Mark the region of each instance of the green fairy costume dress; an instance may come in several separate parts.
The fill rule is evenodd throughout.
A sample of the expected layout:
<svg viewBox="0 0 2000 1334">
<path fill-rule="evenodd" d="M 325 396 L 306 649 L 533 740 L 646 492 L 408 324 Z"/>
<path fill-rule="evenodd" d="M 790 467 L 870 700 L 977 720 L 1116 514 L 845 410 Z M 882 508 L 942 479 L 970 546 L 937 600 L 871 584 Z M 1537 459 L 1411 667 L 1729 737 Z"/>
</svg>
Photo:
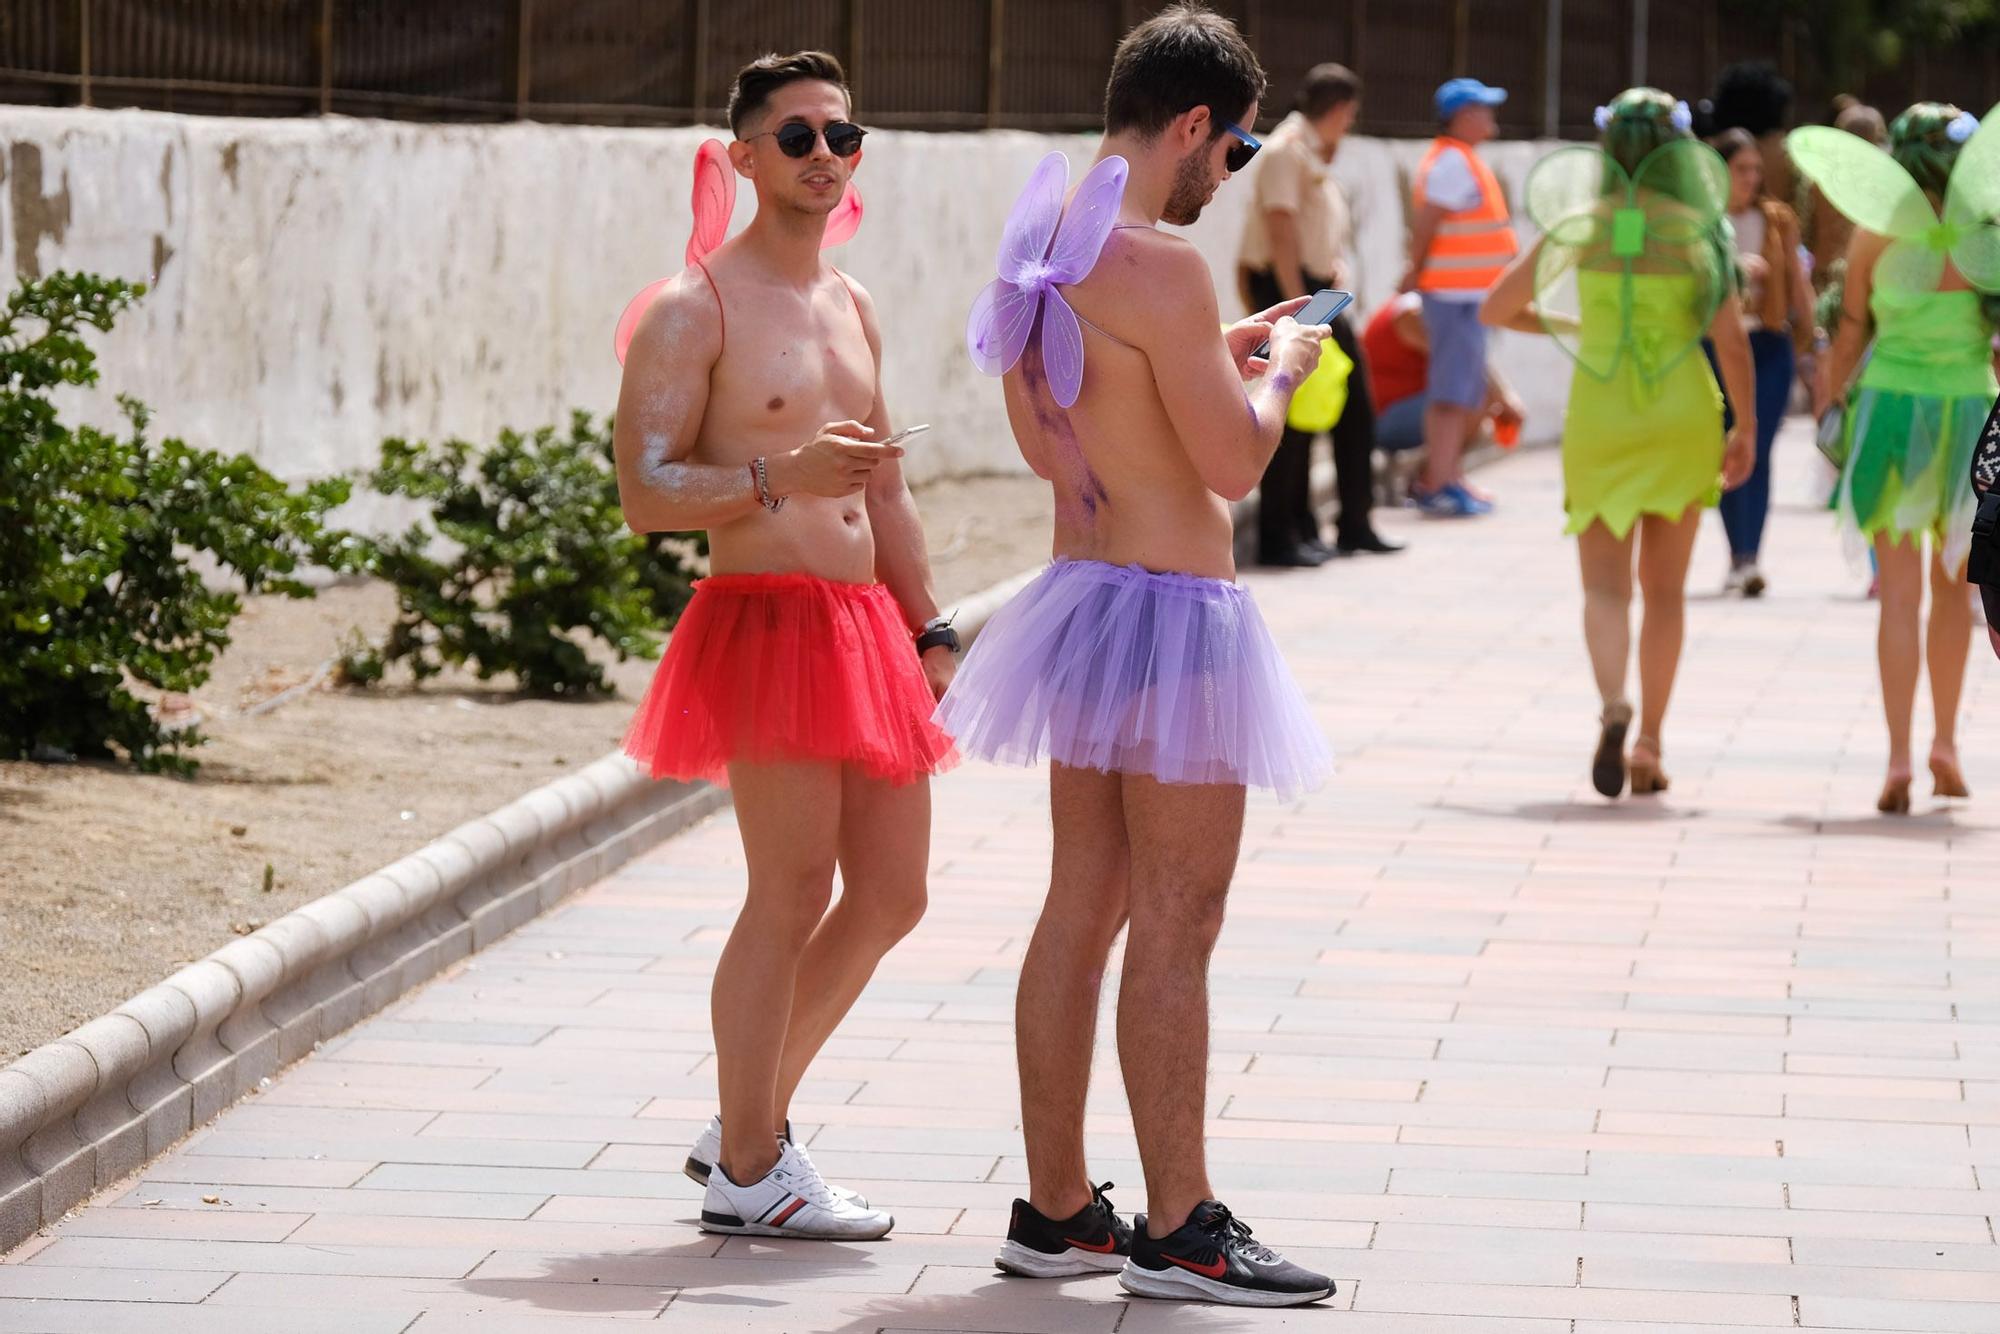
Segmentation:
<svg viewBox="0 0 2000 1334">
<path fill-rule="evenodd" d="M 1858 226 L 1892 239 L 1875 266 L 1870 302 L 1876 343 L 1846 412 L 1846 459 L 1833 502 L 1845 526 L 1867 539 L 1883 533 L 1899 543 L 1927 533 L 1937 538 L 1947 569 L 1965 560 L 1977 500 L 1970 477 L 1973 452 L 1998 391 L 1992 365 L 1993 326 L 1982 308 L 1981 292 L 2000 292 L 2000 107 L 1996 108 L 1964 144 L 1952 169 L 1942 217 L 1909 173 L 1887 153 L 1850 134 L 1822 127 L 1800 128 L 1786 140 L 1793 161 L 1834 206 Z M 1941 290 L 1948 260 L 1975 290 Z"/>
<path fill-rule="evenodd" d="M 1631 174 L 1600 148 L 1582 145 L 1558 150 L 1539 162 L 1526 183 L 1527 212 L 1545 233 L 1535 272 L 1536 303 L 1548 331 L 1577 365 L 1565 417 L 1562 448 L 1568 533 L 1577 534 L 1599 521 L 1622 539 L 1644 513 L 1679 518 L 1690 506 L 1716 503 L 1723 446 L 1723 398 L 1699 346 L 1720 304 L 1733 288 L 1733 247 L 1723 232 L 1729 184 L 1727 167 L 1713 150 L 1693 139 L 1677 139 L 1652 151 Z"/>
</svg>

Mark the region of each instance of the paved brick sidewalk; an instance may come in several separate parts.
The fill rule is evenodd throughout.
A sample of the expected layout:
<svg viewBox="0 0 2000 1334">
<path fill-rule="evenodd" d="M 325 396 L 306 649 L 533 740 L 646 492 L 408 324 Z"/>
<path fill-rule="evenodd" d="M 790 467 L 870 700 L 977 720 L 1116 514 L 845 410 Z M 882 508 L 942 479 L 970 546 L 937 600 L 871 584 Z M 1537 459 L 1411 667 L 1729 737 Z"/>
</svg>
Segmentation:
<svg viewBox="0 0 2000 1334">
<path fill-rule="evenodd" d="M 1487 475 L 1506 508 L 1479 524 L 1388 523 L 1417 543 L 1409 555 L 1251 581 L 1345 760 L 1337 785 L 1295 809 L 1254 801 L 1239 889 L 1217 959 L 1211 1145 L 1219 1187 L 1265 1238 L 1340 1279 L 1332 1309 L 1262 1314 L 1126 1301 L 1109 1278 L 1046 1286 L 999 1278 L 988 1264 L 1022 1173 L 1009 1033 L 1013 973 L 1038 901 L 1048 851 L 1041 775 L 970 767 L 941 785 L 931 914 L 837 1036 L 798 1112 L 821 1166 L 897 1212 L 898 1233 L 879 1246 L 780 1245 L 703 1237 L 680 1158 L 713 1103 L 704 990 L 737 896 L 740 854 L 726 818 L 671 843 L 319 1053 L 120 1190 L 0 1263 L 0 1330 L 559 1334 L 615 1317 L 689 1331 L 1226 1331 L 1321 1327 L 1363 1334 L 1656 1334 L 1691 1329 L 2000 1331 L 2000 1259 L 1985 1182 L 2000 1174 L 2000 668 L 1980 644 L 1968 696 L 1967 756 L 1978 803 L 1890 822 L 1872 814 L 1883 751 L 1872 668 L 1873 614 L 1825 521 L 1805 505 L 1810 444 L 1788 437 L 1787 497 L 1770 534 L 1772 595 L 1759 605 L 1699 599 L 1666 750 L 1676 788 L 1666 799 L 1606 806 L 1586 788 L 1594 711 L 1552 455 L 1521 457 Z M 1114 1062 L 1107 1048 L 1093 1102 L 1094 1168 L 1129 1208 L 1142 1199 Z M 1697 589 L 1720 581 L 1714 526 L 1698 554 Z"/>
</svg>

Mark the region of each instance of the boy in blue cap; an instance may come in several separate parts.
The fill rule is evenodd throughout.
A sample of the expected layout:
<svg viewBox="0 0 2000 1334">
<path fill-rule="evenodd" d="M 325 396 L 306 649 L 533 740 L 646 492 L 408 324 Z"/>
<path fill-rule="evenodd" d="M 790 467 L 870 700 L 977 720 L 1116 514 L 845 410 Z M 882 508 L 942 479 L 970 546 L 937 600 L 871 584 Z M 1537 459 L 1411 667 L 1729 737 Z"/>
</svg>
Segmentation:
<svg viewBox="0 0 2000 1334">
<path fill-rule="evenodd" d="M 1476 150 L 1497 135 L 1495 108 L 1507 100 L 1505 91 L 1462 76 L 1441 84 L 1433 100 L 1441 131 L 1418 167 L 1413 185 L 1409 268 L 1399 290 L 1419 292 L 1430 351 L 1425 419 L 1426 467 L 1420 483 L 1412 489 L 1412 500 L 1429 515 L 1457 518 L 1491 511 L 1491 502 L 1470 492 L 1462 476 L 1461 460 L 1466 445 L 1481 419 L 1486 393 L 1487 334 L 1478 317 L 1480 300 L 1518 251 L 1503 190 Z"/>
</svg>

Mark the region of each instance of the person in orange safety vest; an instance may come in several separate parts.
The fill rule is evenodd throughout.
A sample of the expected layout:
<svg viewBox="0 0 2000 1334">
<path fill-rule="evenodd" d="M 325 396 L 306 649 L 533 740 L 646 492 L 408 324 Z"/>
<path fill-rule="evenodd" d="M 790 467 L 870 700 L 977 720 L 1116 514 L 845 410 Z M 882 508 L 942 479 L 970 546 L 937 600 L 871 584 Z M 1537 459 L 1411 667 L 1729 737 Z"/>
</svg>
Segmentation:
<svg viewBox="0 0 2000 1334">
<path fill-rule="evenodd" d="M 1477 150 L 1498 133 L 1495 109 L 1506 100 L 1506 92 L 1471 78 L 1453 78 L 1438 88 L 1433 101 L 1441 130 L 1420 163 L 1413 181 L 1409 265 L 1400 290 L 1418 292 L 1430 349 L 1424 431 L 1427 454 L 1424 474 L 1410 496 L 1427 515 L 1458 518 L 1491 512 L 1492 502 L 1468 486 L 1461 465 L 1463 452 L 1482 415 L 1486 397 L 1487 336 L 1478 314 L 1481 299 L 1519 249 L 1502 187 Z"/>
</svg>

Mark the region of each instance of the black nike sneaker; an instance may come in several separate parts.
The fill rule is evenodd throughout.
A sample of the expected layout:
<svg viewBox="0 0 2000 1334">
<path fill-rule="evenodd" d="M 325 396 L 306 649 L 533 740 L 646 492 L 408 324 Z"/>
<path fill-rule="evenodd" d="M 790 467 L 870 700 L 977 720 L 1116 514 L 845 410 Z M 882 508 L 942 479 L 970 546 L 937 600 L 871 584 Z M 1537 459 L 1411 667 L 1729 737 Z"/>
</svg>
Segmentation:
<svg viewBox="0 0 2000 1334">
<path fill-rule="evenodd" d="M 1331 1297 L 1336 1287 L 1332 1279 L 1296 1266 L 1252 1239 L 1251 1229 L 1213 1199 L 1197 1206 L 1183 1226 L 1157 1241 L 1147 1236 L 1144 1214 L 1136 1218 L 1131 1257 L 1120 1274 L 1121 1286 L 1135 1295 L 1157 1298 L 1206 1301 L 1237 1306 L 1278 1307 L 1301 1305 Z"/>
<path fill-rule="evenodd" d="M 1025 1277 L 1051 1278 L 1113 1272 L 1123 1268 L 1132 1248 L 1133 1230 L 1112 1208 L 1107 1195 L 1113 1182 L 1094 1188 L 1092 1202 L 1069 1219 L 1051 1220 L 1022 1198 L 1014 1201 L 1008 1235 L 994 1263 L 1001 1271 Z"/>
</svg>

